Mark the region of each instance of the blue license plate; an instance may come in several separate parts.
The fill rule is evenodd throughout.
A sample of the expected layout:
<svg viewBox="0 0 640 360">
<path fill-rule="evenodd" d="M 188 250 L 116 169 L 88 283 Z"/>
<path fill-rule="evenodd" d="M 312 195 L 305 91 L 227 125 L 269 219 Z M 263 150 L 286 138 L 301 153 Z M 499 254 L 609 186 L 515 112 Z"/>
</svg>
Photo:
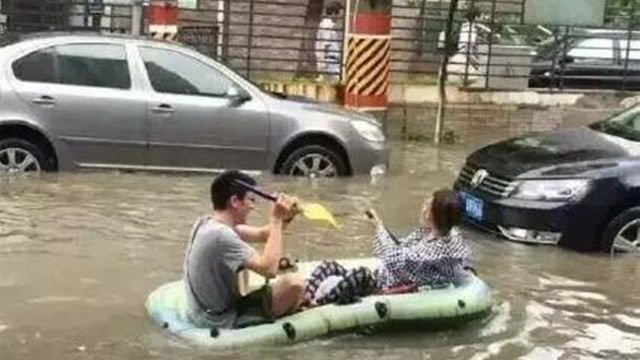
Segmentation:
<svg viewBox="0 0 640 360">
<path fill-rule="evenodd" d="M 464 193 L 462 194 L 464 201 L 464 209 L 466 216 L 476 220 L 483 220 L 483 212 L 484 204 L 483 200 L 468 194 Z"/>
</svg>

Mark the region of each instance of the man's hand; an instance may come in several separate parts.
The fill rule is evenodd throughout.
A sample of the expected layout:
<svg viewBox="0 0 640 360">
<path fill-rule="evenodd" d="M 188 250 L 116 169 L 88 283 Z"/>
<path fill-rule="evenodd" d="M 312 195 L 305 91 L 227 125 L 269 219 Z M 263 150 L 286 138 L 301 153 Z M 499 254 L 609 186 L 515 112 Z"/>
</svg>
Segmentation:
<svg viewBox="0 0 640 360">
<path fill-rule="evenodd" d="M 284 221 L 292 210 L 294 203 L 293 198 L 285 194 L 282 193 L 278 195 L 276 202 L 272 204 L 271 211 L 271 218 L 281 221 Z"/>
<path fill-rule="evenodd" d="M 293 203 L 293 199 L 285 194 L 279 194 L 276 201 L 272 204 L 270 218 L 269 231 L 265 246 L 262 253 L 257 254 L 247 261 L 247 267 L 261 275 L 270 278 L 275 278 L 278 274 L 280 260 L 282 252 L 282 232 L 284 219 L 291 210 Z"/>
<path fill-rule="evenodd" d="M 286 216 L 285 216 L 283 220 L 285 224 L 289 224 L 296 216 L 302 212 L 300 201 L 297 197 L 291 197 L 292 203 L 292 205 Z"/>
</svg>

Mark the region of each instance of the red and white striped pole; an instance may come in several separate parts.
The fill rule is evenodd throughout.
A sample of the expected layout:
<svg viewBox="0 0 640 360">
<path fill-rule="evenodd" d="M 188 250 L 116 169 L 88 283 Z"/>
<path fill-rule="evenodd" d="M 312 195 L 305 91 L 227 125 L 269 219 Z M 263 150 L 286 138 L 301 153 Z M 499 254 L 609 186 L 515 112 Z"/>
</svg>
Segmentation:
<svg viewBox="0 0 640 360">
<path fill-rule="evenodd" d="M 385 110 L 388 105 L 388 97 L 390 70 L 391 16 L 387 12 L 360 11 L 354 5 L 353 14 L 349 18 L 350 24 L 347 39 L 347 51 L 345 101 L 345 106 L 362 110 Z"/>
</svg>

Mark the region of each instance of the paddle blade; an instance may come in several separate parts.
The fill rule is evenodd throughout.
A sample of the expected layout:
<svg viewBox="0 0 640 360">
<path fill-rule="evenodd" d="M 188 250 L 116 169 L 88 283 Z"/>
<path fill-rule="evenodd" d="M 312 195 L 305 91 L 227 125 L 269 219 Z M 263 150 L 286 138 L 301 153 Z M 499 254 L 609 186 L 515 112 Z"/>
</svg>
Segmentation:
<svg viewBox="0 0 640 360">
<path fill-rule="evenodd" d="M 307 203 L 302 206 L 302 213 L 304 217 L 310 220 L 320 221 L 324 221 L 329 223 L 338 229 L 338 225 L 332 214 L 323 206 L 319 204 L 315 203 Z"/>
</svg>

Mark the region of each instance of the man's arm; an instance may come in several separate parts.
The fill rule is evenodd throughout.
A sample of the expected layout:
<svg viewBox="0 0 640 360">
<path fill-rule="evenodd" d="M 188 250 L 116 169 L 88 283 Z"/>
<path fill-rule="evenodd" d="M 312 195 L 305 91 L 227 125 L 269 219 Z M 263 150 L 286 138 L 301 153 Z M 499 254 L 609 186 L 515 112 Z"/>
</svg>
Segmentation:
<svg viewBox="0 0 640 360">
<path fill-rule="evenodd" d="M 262 226 L 254 226 L 242 224 L 241 225 L 237 225 L 235 229 L 243 241 L 248 242 L 255 242 L 264 243 L 268 240 L 270 232 L 270 223 Z M 291 203 L 291 207 L 283 218 L 283 226 L 285 229 L 300 212 L 298 204 L 299 200 L 295 197 L 289 197 Z"/>
<path fill-rule="evenodd" d="M 261 253 L 257 253 L 248 260 L 246 264 L 247 268 L 267 278 L 272 278 L 277 277 L 279 261 L 282 254 L 282 226 L 283 224 L 281 219 L 272 218 L 269 227 L 269 234 L 264 249 Z"/>
<path fill-rule="evenodd" d="M 279 261 L 282 255 L 282 238 L 284 219 L 292 210 L 293 202 L 291 198 L 285 195 L 280 195 L 272 208 L 269 224 L 269 232 L 263 252 L 250 257 L 245 264 L 247 268 L 265 277 L 270 278 L 276 277 L 278 273 Z"/>
<path fill-rule="evenodd" d="M 267 241 L 269 236 L 270 228 L 269 224 L 260 227 L 247 225 L 237 225 L 235 229 L 238 234 L 243 241 L 248 242 L 259 242 L 263 243 Z"/>
</svg>

